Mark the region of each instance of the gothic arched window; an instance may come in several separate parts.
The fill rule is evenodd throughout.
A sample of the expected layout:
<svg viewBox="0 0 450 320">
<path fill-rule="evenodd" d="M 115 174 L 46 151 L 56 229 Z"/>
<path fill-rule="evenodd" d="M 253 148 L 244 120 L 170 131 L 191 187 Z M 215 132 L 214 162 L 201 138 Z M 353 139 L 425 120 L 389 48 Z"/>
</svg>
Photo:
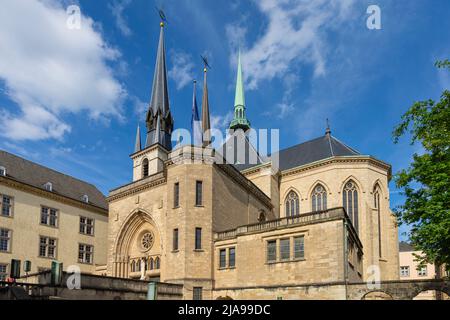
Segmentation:
<svg viewBox="0 0 450 320">
<path fill-rule="evenodd" d="M 131 272 L 135 272 L 136 270 L 135 263 L 134 259 L 131 263 Z"/>
<path fill-rule="evenodd" d="M 382 255 L 382 245 L 381 236 L 382 228 L 381 223 L 382 225 L 381 218 L 381 214 L 380 195 L 380 188 L 378 184 L 377 184 L 374 189 L 373 196 L 374 194 L 374 206 L 376 210 L 377 214 L 378 228 L 378 233 L 379 253 L 380 258 Z"/>
<path fill-rule="evenodd" d="M 296 192 L 292 191 L 291 191 L 286 198 L 285 204 L 286 208 L 286 217 L 299 215 L 300 212 L 299 207 L 299 198 Z"/>
<path fill-rule="evenodd" d="M 312 212 L 326 210 L 327 208 L 327 196 L 326 189 L 320 184 L 318 184 L 314 189 L 312 193 L 311 200 L 312 198 Z"/>
<path fill-rule="evenodd" d="M 354 181 L 350 180 L 345 184 L 343 192 L 343 205 L 357 233 L 359 228 L 358 211 L 358 192 L 357 187 Z"/>
<path fill-rule="evenodd" d="M 148 159 L 144 159 L 142 163 L 143 173 L 143 178 L 147 177 L 149 174 L 149 163 Z"/>
<path fill-rule="evenodd" d="M 141 271 L 141 261 L 139 258 L 136 262 L 136 271 L 139 272 Z"/>
<path fill-rule="evenodd" d="M 154 268 L 154 262 L 153 258 L 150 258 L 149 261 L 149 270 L 153 270 Z"/>
<path fill-rule="evenodd" d="M 158 269 L 156 270 L 160 269 L 160 259 L 161 258 L 157 257 L 155 259 L 155 269 Z"/>
</svg>

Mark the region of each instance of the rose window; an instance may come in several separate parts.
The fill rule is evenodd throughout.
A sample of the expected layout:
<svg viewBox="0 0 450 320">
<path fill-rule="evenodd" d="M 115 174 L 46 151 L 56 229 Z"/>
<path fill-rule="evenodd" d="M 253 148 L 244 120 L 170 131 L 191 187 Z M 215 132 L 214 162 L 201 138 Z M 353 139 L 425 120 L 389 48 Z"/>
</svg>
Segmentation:
<svg viewBox="0 0 450 320">
<path fill-rule="evenodd" d="M 144 250 L 150 250 L 153 245 L 154 241 L 154 237 L 153 233 L 149 232 L 143 235 L 141 241 L 141 245 Z"/>
</svg>

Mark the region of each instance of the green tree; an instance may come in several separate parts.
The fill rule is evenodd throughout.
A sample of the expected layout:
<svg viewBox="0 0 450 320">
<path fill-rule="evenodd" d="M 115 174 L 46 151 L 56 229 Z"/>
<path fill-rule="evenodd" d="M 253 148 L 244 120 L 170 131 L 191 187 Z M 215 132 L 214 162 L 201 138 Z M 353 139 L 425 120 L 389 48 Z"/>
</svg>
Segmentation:
<svg viewBox="0 0 450 320">
<path fill-rule="evenodd" d="M 394 130 L 393 134 L 394 142 L 398 144 L 399 138 L 407 133 L 411 134 L 411 145 L 420 144 L 422 148 L 421 154 L 414 153 L 412 162 L 408 168 L 397 173 L 395 177 L 395 182 L 398 188 L 402 189 L 406 199 L 404 204 L 396 208 L 395 212 L 400 223 L 405 223 L 411 225 L 410 240 L 417 249 L 423 251 L 424 255 L 418 258 L 422 264 L 427 263 L 434 263 L 439 266 L 445 264 L 448 271 L 450 267 L 450 90 L 444 90 L 439 101 L 428 100 L 416 102 L 402 117 L 402 121 Z M 436 62 L 436 67 L 450 71 L 450 60 Z"/>
</svg>

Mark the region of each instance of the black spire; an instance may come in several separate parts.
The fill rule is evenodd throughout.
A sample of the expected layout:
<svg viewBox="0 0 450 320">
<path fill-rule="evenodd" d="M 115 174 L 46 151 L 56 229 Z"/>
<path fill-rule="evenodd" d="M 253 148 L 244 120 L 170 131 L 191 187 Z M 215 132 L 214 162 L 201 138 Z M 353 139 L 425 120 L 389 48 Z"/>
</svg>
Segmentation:
<svg viewBox="0 0 450 320">
<path fill-rule="evenodd" d="M 164 22 L 161 20 L 160 27 L 160 35 L 153 83 L 151 100 L 147 114 L 146 120 L 147 128 L 147 132 L 146 147 L 153 145 L 158 143 L 168 150 L 172 150 L 171 137 L 174 122 L 170 111 L 167 79 L 166 58 L 164 36 Z"/>
</svg>

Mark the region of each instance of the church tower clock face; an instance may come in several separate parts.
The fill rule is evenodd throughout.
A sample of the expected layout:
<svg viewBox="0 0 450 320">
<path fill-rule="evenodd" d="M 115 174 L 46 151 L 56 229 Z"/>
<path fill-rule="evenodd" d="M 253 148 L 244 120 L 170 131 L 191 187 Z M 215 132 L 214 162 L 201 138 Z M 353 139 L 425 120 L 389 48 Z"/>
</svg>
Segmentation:
<svg viewBox="0 0 450 320">
<path fill-rule="evenodd" d="M 141 237 L 140 242 L 141 248 L 143 252 L 149 251 L 153 246 L 154 242 L 154 234 L 151 232 L 145 232 Z"/>
</svg>

